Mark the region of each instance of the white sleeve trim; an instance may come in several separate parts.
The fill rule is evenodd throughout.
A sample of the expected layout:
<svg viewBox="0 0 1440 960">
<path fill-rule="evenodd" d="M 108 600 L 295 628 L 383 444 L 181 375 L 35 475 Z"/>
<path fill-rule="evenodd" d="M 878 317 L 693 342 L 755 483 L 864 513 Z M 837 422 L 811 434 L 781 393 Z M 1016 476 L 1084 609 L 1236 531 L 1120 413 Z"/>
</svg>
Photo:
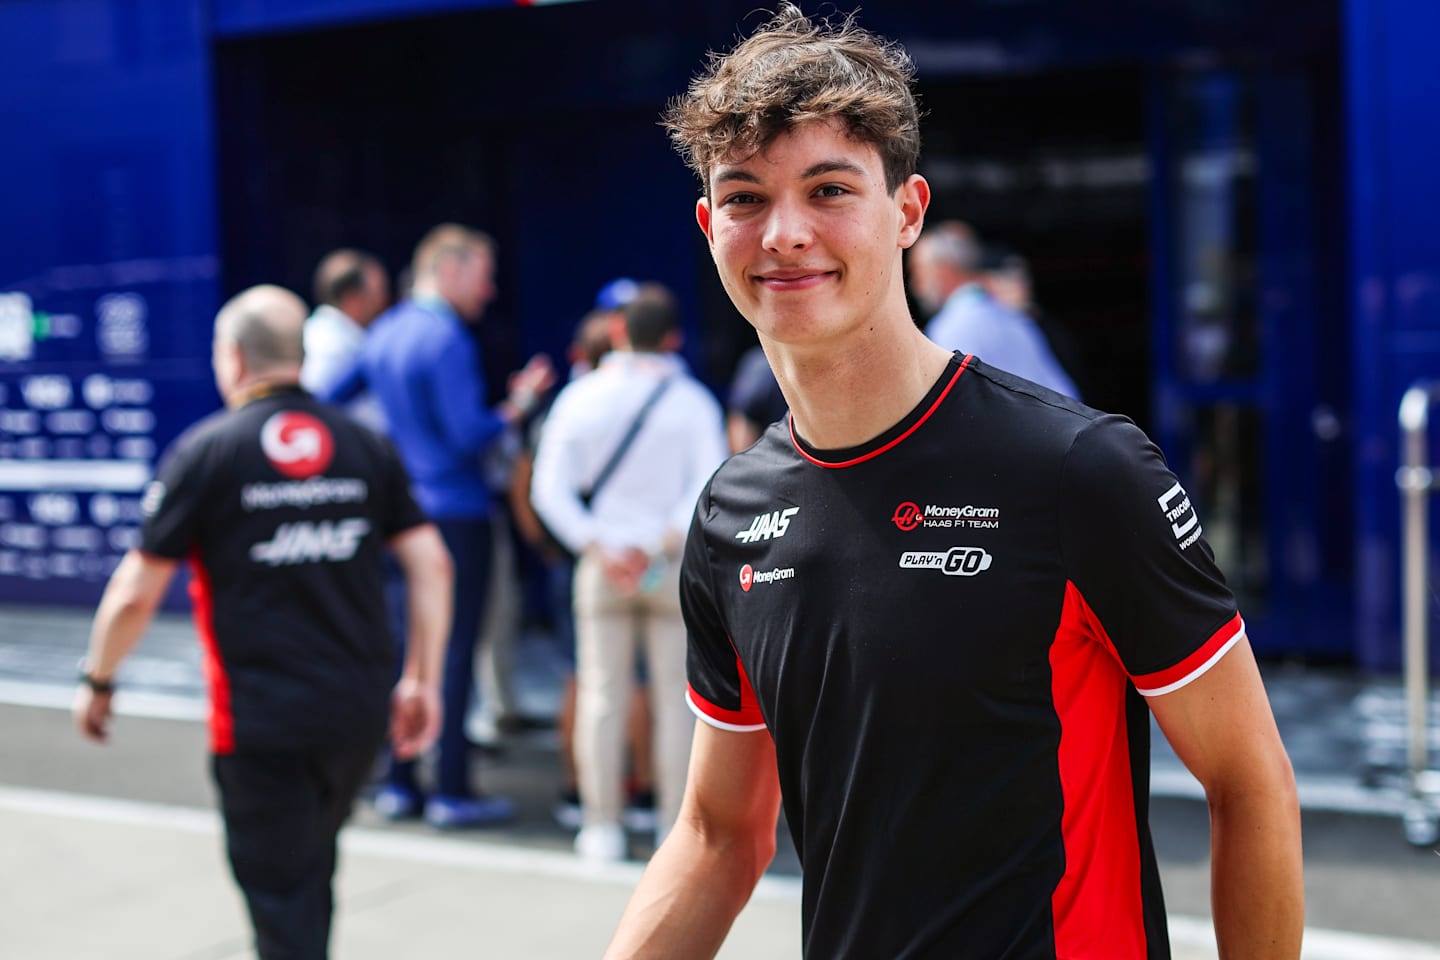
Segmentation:
<svg viewBox="0 0 1440 960">
<path fill-rule="evenodd" d="M 687 704 L 697 717 L 709 725 L 716 728 L 734 732 L 752 732 L 767 730 L 765 723 L 746 725 L 734 724 L 719 720 L 711 716 L 698 706 L 688 689 L 685 696 Z"/>
<path fill-rule="evenodd" d="M 1192 672 L 1178 680 L 1161 687 L 1148 689 L 1136 688 L 1141 695 L 1151 697 L 1168 694 L 1184 687 L 1205 674 L 1240 640 L 1246 636 L 1244 623 L 1242 619 L 1233 636 L 1223 643 L 1216 652 Z"/>
</svg>

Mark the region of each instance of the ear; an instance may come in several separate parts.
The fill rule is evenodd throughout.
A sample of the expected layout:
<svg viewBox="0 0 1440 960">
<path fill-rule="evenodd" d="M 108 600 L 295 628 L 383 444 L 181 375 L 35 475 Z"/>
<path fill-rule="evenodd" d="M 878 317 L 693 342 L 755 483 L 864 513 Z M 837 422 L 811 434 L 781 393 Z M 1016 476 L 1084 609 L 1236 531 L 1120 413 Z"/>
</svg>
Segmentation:
<svg viewBox="0 0 1440 960">
<path fill-rule="evenodd" d="M 714 245 L 712 226 L 712 213 L 709 198 L 703 196 L 697 200 L 696 211 L 696 217 L 697 223 L 712 249 Z"/>
<path fill-rule="evenodd" d="M 899 203 L 898 212 L 900 219 L 899 246 L 903 249 L 909 249 L 919 238 L 931 197 L 928 182 L 918 174 L 913 174 L 899 189 Z"/>
<path fill-rule="evenodd" d="M 623 310 L 614 310 L 608 318 L 607 327 L 610 341 L 613 347 L 619 349 L 628 348 L 629 340 Z"/>
<path fill-rule="evenodd" d="M 676 328 L 667 332 L 662 339 L 662 352 L 669 353 L 679 353 L 684 343 L 684 337 L 683 333 L 680 329 Z"/>
</svg>

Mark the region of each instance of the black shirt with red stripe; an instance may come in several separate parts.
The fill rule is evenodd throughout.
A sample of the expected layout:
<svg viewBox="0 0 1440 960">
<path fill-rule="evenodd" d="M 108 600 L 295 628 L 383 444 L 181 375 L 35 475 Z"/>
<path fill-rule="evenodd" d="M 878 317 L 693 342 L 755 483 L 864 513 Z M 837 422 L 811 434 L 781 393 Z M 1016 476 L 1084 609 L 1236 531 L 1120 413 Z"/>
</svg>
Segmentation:
<svg viewBox="0 0 1440 960">
<path fill-rule="evenodd" d="M 191 592 L 211 699 L 211 750 L 221 754 L 247 750 L 314 749 L 379 741 L 387 724 L 389 693 L 395 682 L 395 643 L 387 628 L 382 570 L 384 541 L 426 520 L 411 495 L 408 477 L 391 443 L 295 388 L 276 389 L 236 410 L 219 412 L 189 428 L 169 450 L 145 496 L 141 550 L 160 557 L 191 560 Z"/>
<path fill-rule="evenodd" d="M 1148 826 L 1149 718 L 1143 696 L 1169 693 L 1201 675 L 1243 636 L 1243 624 L 1188 497 L 1154 445 L 1127 419 L 1105 414 L 958 353 L 931 391 L 905 420 L 863 447 L 833 452 L 810 448 L 783 421 L 719 470 L 700 499 L 686 548 L 681 595 L 689 633 L 689 700 L 702 720 L 725 729 L 767 731 L 774 739 L 786 814 L 804 869 L 803 919 L 805 955 L 818 958 L 1065 958 L 1103 960 L 1169 957 L 1164 910 Z"/>
</svg>

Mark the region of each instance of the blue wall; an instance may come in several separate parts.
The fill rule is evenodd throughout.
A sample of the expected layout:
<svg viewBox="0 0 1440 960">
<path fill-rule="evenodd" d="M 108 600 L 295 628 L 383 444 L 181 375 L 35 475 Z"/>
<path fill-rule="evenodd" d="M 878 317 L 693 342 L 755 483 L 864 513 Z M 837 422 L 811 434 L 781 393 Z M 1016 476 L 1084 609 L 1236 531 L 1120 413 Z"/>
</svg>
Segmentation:
<svg viewBox="0 0 1440 960">
<path fill-rule="evenodd" d="M 212 0 L 213 29 L 216 36 L 225 37 L 314 27 L 339 23 L 353 23 L 366 20 L 422 15 L 493 6 L 527 5 L 520 0 Z"/>
<path fill-rule="evenodd" d="M 1400 555 L 1399 502 L 1394 479 L 1400 456 L 1397 410 L 1402 394 L 1415 379 L 1440 377 L 1440 190 L 1435 174 L 1440 168 L 1440 70 L 1436 66 L 1434 42 L 1440 35 L 1440 5 L 1430 0 L 1346 0 L 1344 11 L 1349 163 L 1348 202 L 1351 231 L 1349 304 L 1352 318 L 1349 371 L 1354 382 L 1357 443 L 1354 523 L 1356 528 L 1357 657 L 1364 666 L 1390 670 L 1399 664 Z M 1431 570 L 1440 569 L 1433 554 L 1433 532 Z"/>
<path fill-rule="evenodd" d="M 75 0 L 65 3 L 0 3 L 0 178 L 5 198 L 0 240 L 0 551 L 0 599 L 40 602 L 90 602 L 136 532 L 139 490 L 156 455 L 183 427 L 218 404 L 207 363 L 218 270 L 210 106 L 209 42 L 195 0 Z"/>
</svg>

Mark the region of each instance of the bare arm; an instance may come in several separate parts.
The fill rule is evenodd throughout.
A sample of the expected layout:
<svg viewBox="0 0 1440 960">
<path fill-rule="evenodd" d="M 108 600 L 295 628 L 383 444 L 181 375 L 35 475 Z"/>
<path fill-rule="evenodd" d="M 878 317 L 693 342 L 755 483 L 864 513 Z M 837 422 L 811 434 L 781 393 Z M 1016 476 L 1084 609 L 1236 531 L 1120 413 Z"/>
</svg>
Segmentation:
<svg viewBox="0 0 1440 960">
<path fill-rule="evenodd" d="M 533 471 L 533 456 L 527 451 L 523 451 L 515 457 L 511 484 L 507 491 L 507 498 L 515 523 L 516 530 L 527 543 L 534 547 L 540 547 L 544 541 L 544 537 L 539 520 L 530 502 L 529 494 Z"/>
<path fill-rule="evenodd" d="M 414 757 L 429 747 L 438 735 L 441 709 L 439 692 L 445 651 L 451 624 L 453 596 L 453 572 L 451 558 L 436 527 L 428 523 L 405 530 L 387 542 L 402 567 L 406 579 L 407 625 L 406 661 L 392 698 L 391 737 L 394 753 L 403 759 Z"/>
<path fill-rule="evenodd" d="M 177 561 L 131 549 L 124 557 L 112 575 L 100 600 L 92 627 L 86 662 L 86 672 L 97 681 L 111 681 L 121 662 L 137 644 L 164 596 L 177 566 Z M 112 697 L 112 693 L 97 693 L 88 686 L 81 686 L 73 708 L 74 717 L 82 735 L 103 742 L 107 737 Z"/>
<path fill-rule="evenodd" d="M 651 860 L 624 913 L 617 932 L 605 956 L 606 960 L 643 960 L 678 957 L 695 958 L 713 957 L 774 855 L 780 796 L 773 741 L 767 732 L 728 732 L 700 721 L 696 728 L 686 792 L 676 825 Z"/>
<path fill-rule="evenodd" d="M 1294 960 L 1299 957 L 1304 917 L 1300 816 L 1293 771 L 1279 735 L 1249 642 L 1244 638 L 1213 667 L 1193 682 L 1172 693 L 1150 699 L 1150 707 L 1177 754 L 1204 787 L 1211 818 L 1212 906 L 1220 956 L 1228 960 Z"/>
</svg>

